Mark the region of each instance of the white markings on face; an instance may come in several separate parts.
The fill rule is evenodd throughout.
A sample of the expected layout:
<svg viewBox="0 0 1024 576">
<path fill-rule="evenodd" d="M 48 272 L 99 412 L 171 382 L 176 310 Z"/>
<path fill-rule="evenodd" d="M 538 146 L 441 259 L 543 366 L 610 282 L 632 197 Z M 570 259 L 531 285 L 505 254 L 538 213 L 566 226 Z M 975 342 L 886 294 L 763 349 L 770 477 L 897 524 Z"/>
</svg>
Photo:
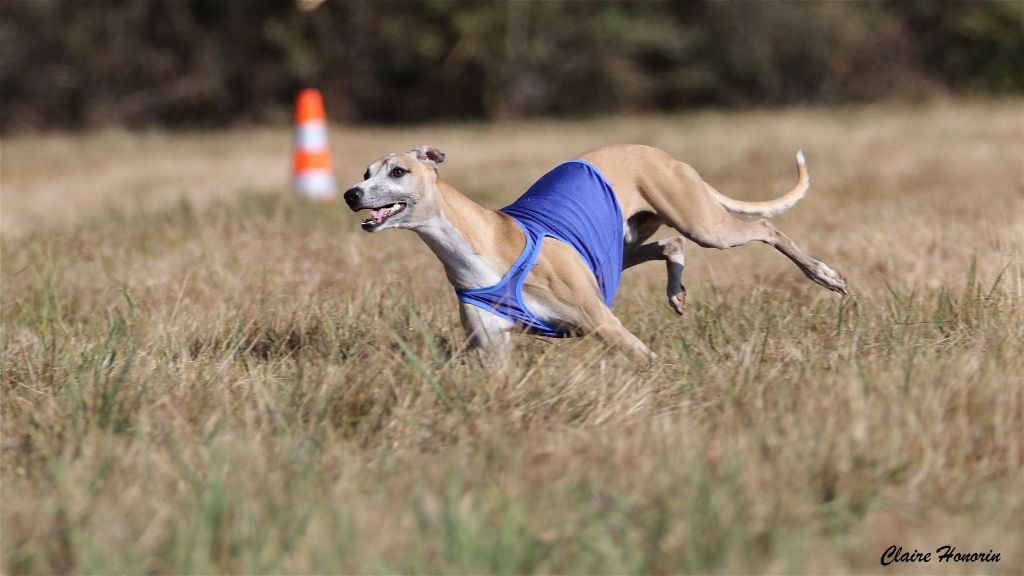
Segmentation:
<svg viewBox="0 0 1024 576">
<path fill-rule="evenodd" d="M 393 228 L 412 228 L 415 224 L 413 210 L 422 195 L 423 183 L 412 174 L 412 170 L 395 159 L 396 154 L 391 154 L 371 164 L 362 176 L 362 181 L 355 185 L 363 191 L 359 210 L 369 210 L 369 217 L 362 220 L 361 228 L 368 232 L 377 232 Z"/>
<path fill-rule="evenodd" d="M 363 181 L 360 185 L 366 188 L 368 184 L 376 184 L 387 180 L 389 172 L 396 164 L 392 159 L 398 155 L 392 152 L 384 158 L 383 162 L 377 161 L 368 166 L 366 171 L 363 176 Z"/>
<path fill-rule="evenodd" d="M 392 153 L 368 166 L 359 187 L 363 190 L 363 205 L 371 208 L 370 217 L 364 220 L 362 226 L 366 231 L 377 231 L 392 228 L 409 228 L 415 226 L 417 217 L 422 217 L 422 211 L 416 209 L 418 202 L 422 199 L 424 183 L 412 169 L 408 162 L 403 162 L 398 154 Z"/>
</svg>

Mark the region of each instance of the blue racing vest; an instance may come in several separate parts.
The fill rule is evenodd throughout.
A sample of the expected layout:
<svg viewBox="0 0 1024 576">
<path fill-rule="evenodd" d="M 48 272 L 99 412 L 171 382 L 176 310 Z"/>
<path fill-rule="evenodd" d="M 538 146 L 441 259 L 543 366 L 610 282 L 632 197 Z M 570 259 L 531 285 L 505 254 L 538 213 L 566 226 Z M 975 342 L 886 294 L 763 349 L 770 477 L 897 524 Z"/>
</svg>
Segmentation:
<svg viewBox="0 0 1024 576">
<path fill-rule="evenodd" d="M 515 220 L 524 233 L 526 242 L 524 250 L 506 274 L 494 286 L 472 289 L 455 289 L 459 301 L 477 306 L 515 323 L 529 332 L 550 337 L 567 337 L 569 332 L 541 319 L 529 311 L 522 298 L 522 287 L 527 275 L 537 261 L 543 237 L 552 237 L 573 247 L 593 272 L 606 305 L 611 307 L 620 281 L 623 255 L 623 226 L 621 208 L 608 182 L 594 165 L 582 160 L 571 160 L 558 166 L 543 176 L 518 199 L 501 210 Z"/>
</svg>

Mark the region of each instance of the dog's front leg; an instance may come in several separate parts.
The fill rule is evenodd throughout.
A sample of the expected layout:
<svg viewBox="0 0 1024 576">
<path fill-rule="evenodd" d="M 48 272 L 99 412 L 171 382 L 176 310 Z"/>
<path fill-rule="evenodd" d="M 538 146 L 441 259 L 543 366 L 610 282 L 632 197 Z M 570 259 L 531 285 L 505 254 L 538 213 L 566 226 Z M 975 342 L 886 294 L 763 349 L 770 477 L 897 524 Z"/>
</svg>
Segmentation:
<svg viewBox="0 0 1024 576">
<path fill-rule="evenodd" d="M 459 307 L 461 323 L 472 346 L 485 357 L 489 360 L 499 360 L 506 357 L 511 347 L 511 338 L 510 331 L 514 325 L 509 321 L 471 304 L 460 303 Z"/>
</svg>

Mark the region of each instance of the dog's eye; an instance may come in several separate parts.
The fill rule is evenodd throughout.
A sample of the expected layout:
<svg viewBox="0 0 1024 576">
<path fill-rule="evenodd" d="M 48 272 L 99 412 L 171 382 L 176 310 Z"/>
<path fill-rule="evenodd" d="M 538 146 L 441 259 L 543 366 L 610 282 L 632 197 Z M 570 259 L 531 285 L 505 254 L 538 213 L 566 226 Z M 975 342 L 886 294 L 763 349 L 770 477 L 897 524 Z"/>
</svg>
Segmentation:
<svg viewBox="0 0 1024 576">
<path fill-rule="evenodd" d="M 409 171 L 399 167 L 393 167 L 389 174 L 390 178 L 399 178 L 405 175 Z"/>
<path fill-rule="evenodd" d="M 370 177 L 371 176 L 370 171 L 371 170 L 367 169 L 363 176 L 363 178 L 364 180 L 368 180 Z"/>
</svg>

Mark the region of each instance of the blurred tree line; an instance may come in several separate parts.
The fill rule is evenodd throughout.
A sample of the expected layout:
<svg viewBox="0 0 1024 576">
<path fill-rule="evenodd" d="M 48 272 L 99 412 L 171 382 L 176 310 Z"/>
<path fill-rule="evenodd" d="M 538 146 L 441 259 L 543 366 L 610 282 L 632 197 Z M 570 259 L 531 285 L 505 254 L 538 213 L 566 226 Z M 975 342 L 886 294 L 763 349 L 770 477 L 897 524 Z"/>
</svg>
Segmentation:
<svg viewBox="0 0 1024 576">
<path fill-rule="evenodd" d="M 329 1 L 307 14 L 290 1 L 138 0 L 1 1 L 0 10 L 0 129 L 88 128 L 109 125 L 216 126 L 238 122 L 284 121 L 298 88 L 312 86 L 322 88 L 332 120 L 384 123 L 683 109 L 703 105 L 734 106 L 863 101 L 944 93 L 1006 94 L 1024 91 L 1024 2 L 750 2 L 577 2 Z"/>
</svg>

